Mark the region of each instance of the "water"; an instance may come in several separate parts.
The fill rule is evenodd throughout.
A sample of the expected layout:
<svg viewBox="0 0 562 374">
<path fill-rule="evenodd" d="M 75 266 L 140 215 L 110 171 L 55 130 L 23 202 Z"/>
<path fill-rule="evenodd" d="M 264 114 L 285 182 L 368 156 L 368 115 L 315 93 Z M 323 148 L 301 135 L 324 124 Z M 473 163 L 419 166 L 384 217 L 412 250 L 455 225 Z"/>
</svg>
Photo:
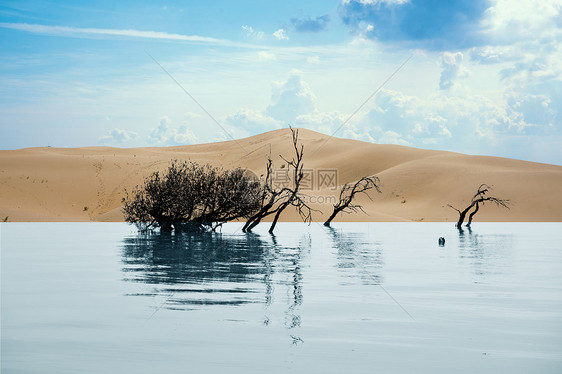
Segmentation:
<svg viewBox="0 0 562 374">
<path fill-rule="evenodd" d="M 291 223 L 278 224 L 274 238 L 266 233 L 267 226 L 260 227 L 256 234 L 242 234 L 238 224 L 225 225 L 222 234 L 175 235 L 138 235 L 126 224 L 12 223 L 1 225 L 1 373 L 152 373 L 156 372 L 247 373 L 361 373 L 382 372 L 405 373 L 495 373 L 562 372 L 562 225 L 558 223 L 475 223 L 473 230 L 460 233 L 448 223 L 382 223 L 334 224 L 334 229 Z M 439 236 L 447 238 L 444 248 L 436 244 Z"/>
</svg>

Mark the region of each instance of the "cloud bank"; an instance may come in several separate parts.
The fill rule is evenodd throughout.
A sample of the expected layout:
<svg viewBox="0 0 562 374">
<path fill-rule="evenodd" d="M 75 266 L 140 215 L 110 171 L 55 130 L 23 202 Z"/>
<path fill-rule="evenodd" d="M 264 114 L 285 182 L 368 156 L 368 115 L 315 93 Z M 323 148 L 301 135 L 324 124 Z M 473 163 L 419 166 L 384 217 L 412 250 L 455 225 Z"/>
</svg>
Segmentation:
<svg viewBox="0 0 562 374">
<path fill-rule="evenodd" d="M 488 0 L 457 0 L 453 1 L 431 0 L 344 0 L 341 5 L 339 11 L 342 21 L 357 33 L 362 33 L 365 37 L 377 39 L 384 42 L 406 41 L 421 47 L 436 49 L 462 48 L 476 45 L 479 41 L 479 23 L 489 5 Z"/>
</svg>

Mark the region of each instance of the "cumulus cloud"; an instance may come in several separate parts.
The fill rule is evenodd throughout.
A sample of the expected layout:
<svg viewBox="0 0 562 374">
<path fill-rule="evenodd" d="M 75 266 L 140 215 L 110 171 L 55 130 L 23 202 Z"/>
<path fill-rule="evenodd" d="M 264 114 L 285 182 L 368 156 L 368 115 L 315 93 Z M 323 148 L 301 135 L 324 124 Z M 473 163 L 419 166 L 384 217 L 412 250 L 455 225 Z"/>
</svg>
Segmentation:
<svg viewBox="0 0 562 374">
<path fill-rule="evenodd" d="M 352 124 L 355 134 L 368 134 L 375 142 L 408 145 L 423 148 L 427 147 L 465 152 L 503 155 L 512 146 L 509 157 L 529 159 L 534 157 L 534 149 L 521 146 L 523 138 L 542 136 L 560 140 L 562 131 L 554 126 L 558 113 L 552 105 L 552 101 L 545 95 L 524 95 L 509 93 L 500 98 L 490 98 L 467 92 L 452 95 L 445 91 L 436 92 L 425 98 L 411 96 L 398 92 L 382 90 L 377 96 L 374 104 L 369 112 L 354 119 Z"/>
<path fill-rule="evenodd" d="M 295 126 L 308 128 L 313 130 L 332 135 L 339 130 L 343 130 L 342 126 L 346 118 L 343 114 L 337 111 L 327 112 L 322 112 L 315 110 L 314 112 L 299 115 L 295 120 Z"/>
<path fill-rule="evenodd" d="M 289 38 L 286 34 L 286 31 L 282 28 L 280 29 L 279 29 L 272 34 L 277 40 L 289 40 Z"/>
<path fill-rule="evenodd" d="M 561 19 L 562 3 L 558 0 L 520 0 L 516 1 L 508 0 L 492 0 L 492 6 L 486 11 L 486 16 L 483 20 L 483 25 L 486 32 L 489 36 L 488 43 L 494 45 L 508 45 L 516 41 L 520 42 L 525 41 L 536 41 L 561 40 L 562 36 L 561 27 Z"/>
<path fill-rule="evenodd" d="M 173 129 L 170 136 L 172 145 L 194 144 L 198 142 L 198 138 L 185 124 L 178 127 L 178 129 Z"/>
<path fill-rule="evenodd" d="M 316 98 L 311 89 L 304 79 L 304 73 L 298 70 L 292 70 L 285 81 L 273 82 L 272 93 L 270 103 L 263 111 L 248 109 L 242 109 L 233 114 L 226 117 L 223 123 L 226 128 L 237 137 L 253 135 L 284 127 L 290 124 L 295 127 L 302 127 L 330 134 L 342 126 L 345 120 L 344 114 L 337 111 L 327 112 L 319 112 L 316 107 Z"/>
<path fill-rule="evenodd" d="M 196 135 L 188 127 L 187 122 L 181 125 L 177 128 L 171 127 L 172 121 L 166 116 L 162 116 L 157 127 L 150 129 L 148 141 L 151 145 L 166 146 L 175 145 L 192 144 L 197 143 L 198 139 Z"/>
<path fill-rule="evenodd" d="M 316 108 L 316 98 L 308 84 L 304 81 L 302 72 L 298 70 L 294 70 L 290 72 L 287 80 L 283 82 L 274 82 L 274 86 L 272 92 L 271 103 L 266 110 L 267 115 L 278 120 L 288 123 L 293 123 L 299 115 L 310 114 L 314 112 Z"/>
<path fill-rule="evenodd" d="M 426 48 L 435 49 L 445 49 L 469 47 L 479 43 L 480 22 L 488 6 L 488 0 L 461 0 L 455 1 L 427 0 L 394 1 L 374 0 L 344 0 L 340 6 L 339 12 L 343 22 L 350 26 L 352 30 L 370 38 L 375 38 L 381 41 L 409 41 L 414 42 L 418 45 L 423 44 Z"/>
<path fill-rule="evenodd" d="M 451 88 L 454 84 L 457 78 L 465 77 L 469 73 L 466 69 L 462 64 L 463 58 L 463 54 L 460 52 L 453 53 L 449 52 L 445 52 L 441 54 L 440 61 L 442 69 L 439 85 L 441 89 L 447 89 Z"/>
<path fill-rule="evenodd" d="M 224 122 L 228 126 L 241 129 L 245 132 L 238 135 L 245 136 L 254 135 L 283 127 L 283 123 L 271 117 L 260 111 L 248 109 L 242 109 L 232 115 L 227 116 Z"/>
<path fill-rule="evenodd" d="M 137 138 L 138 133 L 134 132 L 128 132 L 119 128 L 115 128 L 109 131 L 108 131 L 107 135 L 101 137 L 97 140 L 102 144 L 117 144 L 115 145 L 123 144 Z"/>
<path fill-rule="evenodd" d="M 505 91 L 504 96 L 507 131 L 516 132 L 527 137 L 544 136 L 543 143 L 560 136 L 560 129 L 562 106 L 562 46 L 562 3 L 558 0 L 520 0 L 515 2 L 507 0 L 493 0 L 483 21 L 487 44 L 470 50 L 471 59 L 474 63 L 485 65 L 491 69 L 496 69 L 501 85 Z M 526 149 L 532 148 L 527 145 Z"/>
<path fill-rule="evenodd" d="M 324 30 L 327 28 L 330 21 L 330 17 L 327 13 L 326 15 L 315 17 L 317 18 L 308 18 L 304 19 L 292 18 L 291 23 L 296 31 L 301 32 L 319 32 Z"/>
<path fill-rule="evenodd" d="M 166 143 L 169 139 L 167 134 L 169 128 L 170 120 L 167 116 L 163 116 L 160 120 L 158 126 L 155 128 L 151 128 L 148 138 L 149 143 L 154 144 L 158 144 L 162 145 Z"/>
<path fill-rule="evenodd" d="M 524 132 L 527 134 L 541 134 L 553 127 L 558 114 L 557 108 L 553 107 L 551 99 L 546 95 L 534 95 L 530 94 L 524 95 L 522 94 L 512 93 L 507 96 L 507 103 L 510 110 L 510 115 L 514 120 L 511 127 L 520 132 Z"/>
<path fill-rule="evenodd" d="M 383 90 L 376 95 L 367 112 L 359 113 L 342 127 L 350 113 L 318 111 L 316 98 L 302 71 L 292 70 L 285 81 L 274 82 L 270 103 L 264 110 L 243 109 L 225 118 L 225 126 L 236 136 L 248 136 L 291 125 L 331 134 L 338 129 L 337 136 L 367 141 L 464 152 L 469 153 L 492 154 L 532 160 L 536 151 L 521 139 L 542 136 L 549 139 L 558 139 L 562 137 L 561 130 L 556 127 L 559 120 L 559 100 L 554 93 L 537 87 L 535 94 L 522 90 L 507 90 L 502 94 L 488 96 L 475 93 L 467 86 L 460 90 L 449 90 L 437 89 L 425 96 L 418 96 L 395 91 Z M 449 87 L 463 74 L 463 53 L 443 53 L 435 56 L 441 60 L 443 71 L 440 78 L 442 88 Z"/>
</svg>

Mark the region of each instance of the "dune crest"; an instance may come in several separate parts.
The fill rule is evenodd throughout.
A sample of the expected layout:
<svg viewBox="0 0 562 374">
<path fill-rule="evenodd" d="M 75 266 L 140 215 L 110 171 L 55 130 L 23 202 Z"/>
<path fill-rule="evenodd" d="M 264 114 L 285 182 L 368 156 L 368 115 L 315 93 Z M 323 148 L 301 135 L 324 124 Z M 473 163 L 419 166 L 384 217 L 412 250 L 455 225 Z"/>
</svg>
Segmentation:
<svg viewBox="0 0 562 374">
<path fill-rule="evenodd" d="M 322 176 L 335 173 L 338 185 L 355 181 L 366 175 L 378 175 L 382 183 L 382 194 L 372 194 L 373 202 L 365 198 L 359 199 L 368 215 L 356 214 L 337 217 L 334 221 L 456 221 L 457 213 L 446 205 L 461 207 L 467 204 L 480 184 L 485 183 L 494 186 L 494 194 L 511 202 L 511 209 L 501 209 L 492 205 L 483 207 L 474 221 L 562 221 L 562 166 L 550 165 L 496 157 L 472 156 L 450 152 L 425 150 L 393 145 L 384 145 L 331 137 L 309 130 L 299 128 L 299 138 L 305 146 L 304 164 L 311 174 L 311 189 L 305 192 L 310 195 L 312 206 L 322 211 L 313 215 L 314 221 L 323 222 L 331 212 L 331 204 L 337 192 Z M 205 144 L 156 148 L 134 148 L 126 149 L 106 147 L 64 148 L 31 148 L 16 150 L 0 151 L 0 219 L 7 217 L 8 221 L 122 221 L 121 202 L 125 188 L 131 189 L 154 171 L 165 169 L 172 159 L 191 160 L 229 168 L 240 166 L 250 169 L 259 176 L 264 173 L 267 155 L 271 154 L 274 164 L 282 175 L 280 154 L 288 158 L 293 155 L 290 130 L 280 129 L 239 140 Z M 298 221 L 298 214 L 288 210 L 280 219 L 284 221 Z"/>
</svg>

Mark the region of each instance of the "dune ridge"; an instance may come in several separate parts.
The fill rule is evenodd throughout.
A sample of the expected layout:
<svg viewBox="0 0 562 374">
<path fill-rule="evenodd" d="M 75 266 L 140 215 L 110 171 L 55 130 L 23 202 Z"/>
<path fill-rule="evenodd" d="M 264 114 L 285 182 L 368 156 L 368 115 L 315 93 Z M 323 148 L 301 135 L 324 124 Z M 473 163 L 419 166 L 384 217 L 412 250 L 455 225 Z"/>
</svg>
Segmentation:
<svg viewBox="0 0 562 374">
<path fill-rule="evenodd" d="M 403 146 L 376 144 L 353 140 L 336 138 L 305 129 L 299 129 L 299 138 L 304 145 L 304 166 L 313 172 L 312 190 L 306 191 L 313 207 L 322 211 L 313 215 L 314 221 L 323 222 L 331 212 L 331 204 L 337 192 L 330 186 L 319 186 L 318 174 L 320 170 L 337 170 L 338 185 L 355 181 L 366 175 L 377 175 L 382 181 L 382 194 L 371 193 L 373 200 L 364 197 L 359 200 L 368 214 L 343 214 L 333 221 L 456 221 L 457 215 L 447 204 L 463 208 L 481 183 L 493 185 L 496 196 L 512 201 L 509 210 L 486 205 L 475 217 L 475 221 L 562 221 L 562 166 L 544 164 L 487 156 L 473 156 L 450 152 L 416 149 Z M 290 159 L 293 154 L 290 131 L 285 128 L 238 140 L 204 144 L 168 147 L 123 148 L 101 147 L 66 148 L 32 148 L 0 151 L 0 221 L 7 217 L 8 221 L 122 221 L 121 202 L 125 188 L 131 189 L 154 171 L 165 169 L 172 159 L 191 160 L 229 168 L 240 166 L 250 169 L 259 176 L 264 173 L 267 155 L 271 154 L 275 167 L 280 168 L 283 163 L 278 154 Z M 299 221 L 298 214 L 289 210 L 280 218 L 284 221 Z"/>
</svg>

